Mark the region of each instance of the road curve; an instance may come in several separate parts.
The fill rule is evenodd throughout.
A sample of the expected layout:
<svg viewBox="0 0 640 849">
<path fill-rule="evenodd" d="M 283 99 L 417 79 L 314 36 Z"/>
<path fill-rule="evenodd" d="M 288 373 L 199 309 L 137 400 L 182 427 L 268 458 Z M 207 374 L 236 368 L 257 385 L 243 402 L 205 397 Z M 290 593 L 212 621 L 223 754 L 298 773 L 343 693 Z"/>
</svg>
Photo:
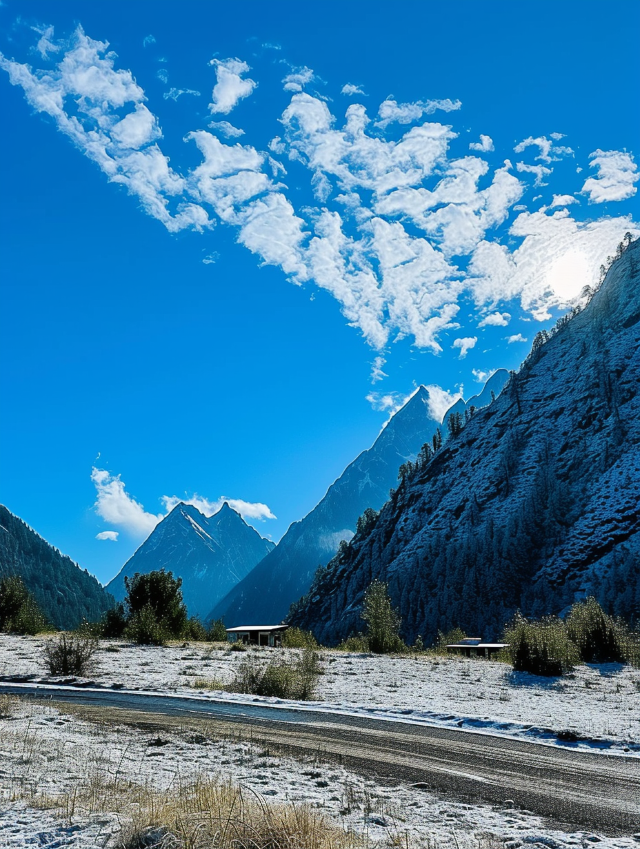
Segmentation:
<svg viewBox="0 0 640 849">
<path fill-rule="evenodd" d="M 0 692 L 59 702 L 70 702 L 82 708 L 88 718 L 98 715 L 113 721 L 155 727 L 204 727 L 212 734 L 250 737 L 257 742 L 284 748 L 293 754 L 319 753 L 352 769 L 388 782 L 417 784 L 422 789 L 446 794 L 468 802 L 502 803 L 509 798 L 518 806 L 542 815 L 565 827 L 594 830 L 612 834 L 640 831 L 640 758 L 579 751 L 479 733 L 277 705 L 237 703 L 194 697 L 49 685 L 0 683 Z"/>
</svg>

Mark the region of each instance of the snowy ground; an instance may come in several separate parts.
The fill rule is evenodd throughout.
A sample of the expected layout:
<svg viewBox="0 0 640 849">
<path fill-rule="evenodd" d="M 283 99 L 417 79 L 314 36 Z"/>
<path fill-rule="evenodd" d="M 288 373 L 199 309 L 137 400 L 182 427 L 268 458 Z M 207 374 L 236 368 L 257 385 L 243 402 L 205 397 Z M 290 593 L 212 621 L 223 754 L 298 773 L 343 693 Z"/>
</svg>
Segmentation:
<svg viewBox="0 0 640 849">
<path fill-rule="evenodd" d="M 406 721 L 482 730 L 487 732 L 564 744 L 555 734 L 568 731 L 582 740 L 570 742 L 573 747 L 603 748 L 613 752 L 640 755 L 640 669 L 612 664 L 577 667 L 574 673 L 559 679 L 547 679 L 520 673 L 499 662 L 451 657 L 440 658 L 427 656 L 387 657 L 326 651 L 322 653 L 325 672 L 320 678 L 316 701 L 305 705 Z M 119 642 L 103 642 L 90 680 L 101 686 L 195 694 L 194 684 L 201 679 L 218 682 L 221 687 L 233 681 L 237 666 L 248 654 L 228 650 L 224 646 L 193 643 L 183 646 L 141 647 Z M 0 635 L 0 676 L 34 676 L 47 681 L 42 652 L 44 639 Z M 203 689 L 201 696 L 241 700 L 246 697 Z M 278 656 L 282 650 L 256 649 L 263 660 Z"/>
<path fill-rule="evenodd" d="M 116 779 L 163 790 L 201 775 L 234 781 L 261 794 L 267 802 L 293 802 L 319 808 L 333 821 L 364 836 L 367 846 L 405 846 L 444 849 L 474 849 L 497 846 L 513 849 L 531 844 L 539 849 L 586 848 L 596 842 L 604 849 L 638 849 L 640 835 L 614 838 L 580 832 L 570 834 L 549 828 L 538 816 L 509 806 L 468 805 L 447 801 L 409 786 L 381 786 L 337 766 L 316 760 L 300 761 L 267 753 L 249 742 L 209 740 L 192 732 L 163 734 L 162 739 L 148 732 L 89 723 L 41 704 L 15 703 L 8 717 L 0 718 L 0 848 L 17 849 L 33 845 L 45 849 L 99 849 L 114 840 L 122 826 L 117 811 L 107 809 L 89 815 L 78 802 L 71 814 L 76 791 L 108 784 Z"/>
</svg>

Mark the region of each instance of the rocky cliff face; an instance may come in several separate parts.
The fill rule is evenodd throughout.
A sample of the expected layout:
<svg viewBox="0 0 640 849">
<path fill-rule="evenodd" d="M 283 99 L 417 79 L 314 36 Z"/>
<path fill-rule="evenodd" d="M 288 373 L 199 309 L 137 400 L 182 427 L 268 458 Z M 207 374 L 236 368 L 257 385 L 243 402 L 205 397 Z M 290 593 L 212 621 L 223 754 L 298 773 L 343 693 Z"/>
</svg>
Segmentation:
<svg viewBox="0 0 640 849">
<path fill-rule="evenodd" d="M 92 622 L 99 620 L 102 614 L 113 605 L 114 601 L 95 578 L 47 542 L 25 523 L 0 504 L 0 577 L 18 574 L 33 595 L 50 622 L 59 628 L 68 629 L 76 627 L 84 620 Z"/>
<path fill-rule="evenodd" d="M 341 540 L 350 540 L 354 533 L 357 521 L 366 508 L 379 509 L 388 498 L 390 488 L 397 484 L 398 469 L 402 463 L 415 460 L 423 444 L 432 438 L 440 423 L 432 418 L 429 406 L 429 395 L 425 387 L 421 387 L 397 413 L 382 431 L 372 447 L 362 452 L 335 482 L 321 501 L 305 518 L 292 524 L 273 552 L 210 611 L 209 618 L 223 617 L 228 627 L 254 623 L 278 623 L 287 613 L 291 604 L 308 591 L 318 566 L 323 566 L 335 555 Z M 499 395 L 508 373 L 501 369 L 493 375 L 481 394 L 469 400 L 466 405 L 480 407 L 490 402 L 492 392 Z M 464 411 L 465 403 L 460 400 L 454 408 Z"/>
<path fill-rule="evenodd" d="M 189 613 L 203 618 L 216 603 L 274 548 L 274 543 L 263 538 L 251 527 L 225 502 L 222 509 L 209 518 L 191 505 L 181 503 L 157 526 L 146 541 L 134 554 L 107 587 L 117 600 L 123 600 L 126 594 L 124 576 L 130 577 L 137 572 L 144 574 L 164 568 L 183 580 L 182 591 Z"/>
<path fill-rule="evenodd" d="M 640 242 L 634 242 L 610 269 L 604 283 L 583 311 L 562 321 L 550 338 L 538 337 L 528 360 L 492 404 L 476 413 L 429 461 L 407 474 L 371 529 L 351 540 L 349 547 L 334 558 L 292 618 L 292 624 L 311 629 L 322 642 L 332 643 L 364 627 L 359 615 L 364 591 L 375 577 L 388 582 L 390 593 L 402 616 L 404 637 L 412 641 L 418 633 L 429 641 L 441 630 L 456 626 L 485 637 L 497 636 L 516 608 L 534 616 L 557 612 L 586 592 L 595 593 L 610 611 L 634 619 L 640 612 Z"/>
</svg>

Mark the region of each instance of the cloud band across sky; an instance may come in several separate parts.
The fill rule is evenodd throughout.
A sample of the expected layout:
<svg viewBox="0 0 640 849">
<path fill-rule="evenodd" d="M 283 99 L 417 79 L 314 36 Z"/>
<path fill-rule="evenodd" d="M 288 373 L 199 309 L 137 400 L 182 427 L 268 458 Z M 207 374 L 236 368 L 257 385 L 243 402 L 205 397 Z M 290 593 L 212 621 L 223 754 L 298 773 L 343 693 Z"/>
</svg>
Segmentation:
<svg viewBox="0 0 640 849">
<path fill-rule="evenodd" d="M 127 532 L 135 538 L 146 538 L 162 520 L 180 503 L 191 504 L 208 517 L 219 511 L 225 502 L 249 522 L 277 518 L 266 504 L 230 498 L 223 496 L 213 501 L 198 495 L 181 497 L 173 496 L 162 496 L 161 501 L 165 509 L 164 513 L 154 514 L 146 511 L 142 505 L 126 491 L 126 486 L 120 475 L 115 475 L 106 470 L 93 467 L 91 478 L 96 490 L 95 512 L 106 522 Z M 101 540 L 117 541 L 119 532 L 108 529 L 97 534 L 96 538 Z"/>
<path fill-rule="evenodd" d="M 182 174 L 172 168 L 160 145 L 164 134 L 131 70 L 118 69 L 107 42 L 93 40 L 79 27 L 68 40 L 54 41 L 52 28 L 45 28 L 38 43 L 40 70 L 0 54 L 0 65 L 36 111 L 50 115 L 60 130 L 109 177 L 139 199 L 143 209 L 173 233 L 186 229 L 207 232 L 219 221 L 236 229 L 237 239 L 263 263 L 278 266 L 294 283 L 313 283 L 333 295 L 350 325 L 358 328 L 371 347 L 382 352 L 392 340 L 407 337 L 417 346 L 440 353 L 443 333 L 458 328 L 457 317 L 463 296 L 475 302 L 481 323 L 507 302 L 516 301 L 537 320 L 544 320 L 552 307 L 565 306 L 578 296 L 584 284 L 594 284 L 600 264 L 628 230 L 639 232 L 628 216 L 603 217 L 584 223 L 572 217 L 568 207 L 580 198 L 559 190 L 550 208 L 529 208 L 521 202 L 529 188 L 550 182 L 556 162 L 575 157 L 558 132 L 521 141 L 513 150 L 517 158 L 492 167 L 484 156 L 496 148 L 488 134 L 468 145 L 473 155 L 451 156 L 452 145 L 459 136 L 452 126 L 433 119 L 440 114 L 455 117 L 462 104 L 456 100 L 382 101 L 373 121 L 362 103 L 351 102 L 341 123 L 323 98 L 304 89 L 317 79 L 309 68 L 295 69 L 283 79 L 283 88 L 293 96 L 279 119 L 281 136 L 274 136 L 267 150 L 222 140 L 244 132 L 227 121 L 213 121 L 207 129 L 195 127 L 184 140 L 198 148 L 200 164 Z M 591 156 L 589 174 L 579 195 L 594 205 L 633 197 L 640 174 L 631 153 L 596 150 Z M 240 58 L 211 60 L 216 76 L 209 112 L 227 116 L 243 99 L 252 98 L 259 83 L 249 77 L 250 67 Z M 314 191 L 315 203 L 295 209 L 290 188 L 303 182 Z M 453 343 L 463 358 L 474 337 L 465 336 Z M 357 98 L 361 93 L 353 84 L 344 94 Z"/>
</svg>

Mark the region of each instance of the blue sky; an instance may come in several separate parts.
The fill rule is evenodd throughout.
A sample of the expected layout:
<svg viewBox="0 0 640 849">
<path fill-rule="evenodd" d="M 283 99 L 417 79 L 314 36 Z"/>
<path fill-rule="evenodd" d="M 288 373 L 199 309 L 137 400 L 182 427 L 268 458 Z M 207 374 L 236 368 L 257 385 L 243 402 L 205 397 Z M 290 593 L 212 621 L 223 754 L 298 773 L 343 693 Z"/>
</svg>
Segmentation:
<svg viewBox="0 0 640 849">
<path fill-rule="evenodd" d="M 462 391 L 467 398 L 496 367 L 517 368 L 537 331 L 550 326 L 598 276 L 599 265 L 640 217 L 637 188 L 640 127 L 634 97 L 640 83 L 636 54 L 640 7 L 636 2 L 336 3 L 251 2 L 243 4 L 164 3 L 4 2 L 0 7 L 0 92 L 2 115 L 2 385 L 0 499 L 48 539 L 103 580 L 109 580 L 177 498 L 192 498 L 209 513 L 226 497 L 263 533 L 277 540 L 291 523 L 310 510 L 349 461 L 372 442 L 391 412 L 422 383 L 430 387 L 434 417 Z"/>
</svg>

